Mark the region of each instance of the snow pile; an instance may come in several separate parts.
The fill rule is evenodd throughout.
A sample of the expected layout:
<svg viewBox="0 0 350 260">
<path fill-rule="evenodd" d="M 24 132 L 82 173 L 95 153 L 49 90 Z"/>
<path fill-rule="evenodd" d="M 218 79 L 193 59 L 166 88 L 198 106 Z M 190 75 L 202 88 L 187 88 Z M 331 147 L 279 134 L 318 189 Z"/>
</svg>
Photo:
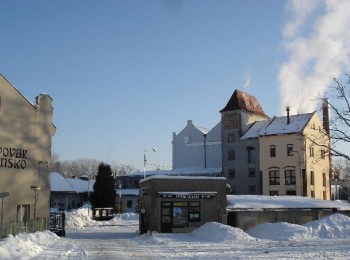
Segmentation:
<svg viewBox="0 0 350 260">
<path fill-rule="evenodd" d="M 96 221 L 92 219 L 92 210 L 87 207 L 83 207 L 76 210 L 70 212 L 66 212 L 66 229 L 71 229 L 75 230 L 90 226 L 96 226 L 119 225 L 126 225 L 124 226 L 133 225 L 138 225 L 138 214 L 134 213 L 125 213 L 116 215 L 115 217 L 108 221 Z"/>
<path fill-rule="evenodd" d="M 277 241 L 293 240 L 302 239 L 307 239 L 309 236 L 309 231 L 307 227 L 301 226 L 296 224 L 292 224 L 283 222 L 281 223 L 266 223 L 260 224 L 246 231 L 246 233 L 253 237 L 261 239 L 267 239 Z"/>
<path fill-rule="evenodd" d="M 85 208 L 80 208 L 76 210 L 72 210 L 71 212 L 65 212 L 66 219 L 66 223 L 65 224 L 66 229 L 80 229 L 84 227 L 85 226 L 90 225 L 93 223 L 92 216 L 92 210 L 84 207 Z"/>
<path fill-rule="evenodd" d="M 344 215 L 337 213 L 319 220 L 310 222 L 303 225 L 292 224 L 288 223 L 266 223 L 258 225 L 246 231 L 252 237 L 263 239 L 267 239 L 277 241 L 296 240 L 319 239 L 333 239 L 350 238 L 350 218 Z"/>
<path fill-rule="evenodd" d="M 310 222 L 304 225 L 306 227 L 310 230 L 310 234 L 314 237 L 322 239 L 343 238 L 350 238 L 350 218 L 344 215 L 340 214 L 337 213 L 325 218 L 315 221 Z"/>
<path fill-rule="evenodd" d="M 2 259 L 8 259 L 12 258 L 17 257 L 22 259 L 24 255 L 29 258 L 36 256 L 42 252 L 46 248 L 58 242 L 61 239 L 56 235 L 48 230 L 44 232 L 38 232 L 29 234 L 25 233 L 21 233 L 16 236 L 8 235 L 10 236 L 0 242 L 0 255 Z"/>
<path fill-rule="evenodd" d="M 237 240 L 252 240 L 254 239 L 243 231 L 241 229 L 222 224 L 215 222 L 207 222 L 197 229 L 192 232 L 192 235 L 199 240 L 208 240 L 214 242 L 229 242 Z"/>
</svg>

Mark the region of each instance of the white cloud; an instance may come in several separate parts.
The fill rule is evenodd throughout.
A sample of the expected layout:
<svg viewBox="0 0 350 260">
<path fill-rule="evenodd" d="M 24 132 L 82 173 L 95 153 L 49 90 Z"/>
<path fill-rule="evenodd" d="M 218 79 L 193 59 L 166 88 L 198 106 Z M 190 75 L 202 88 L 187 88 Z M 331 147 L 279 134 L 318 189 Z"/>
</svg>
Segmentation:
<svg viewBox="0 0 350 260">
<path fill-rule="evenodd" d="M 316 109 L 316 103 L 311 101 L 326 90 L 328 86 L 332 84 L 332 77 L 338 77 L 345 72 L 344 68 L 350 64 L 350 20 L 348 16 L 350 12 L 350 1 L 344 0 L 307 1 L 297 0 L 289 1 L 287 11 L 294 14 L 292 19 L 286 23 L 283 32 L 286 50 L 289 56 L 289 60 L 282 64 L 279 74 L 279 88 L 281 99 L 281 112 L 284 111 L 285 106 L 291 106 L 292 111 L 295 113 L 311 112 Z"/>
</svg>

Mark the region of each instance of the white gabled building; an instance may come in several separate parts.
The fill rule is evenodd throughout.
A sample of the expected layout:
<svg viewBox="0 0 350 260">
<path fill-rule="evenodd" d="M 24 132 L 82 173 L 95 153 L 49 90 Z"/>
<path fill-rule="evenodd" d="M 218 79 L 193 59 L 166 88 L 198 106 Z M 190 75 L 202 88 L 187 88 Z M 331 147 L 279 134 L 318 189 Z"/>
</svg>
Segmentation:
<svg viewBox="0 0 350 260">
<path fill-rule="evenodd" d="M 202 127 L 194 126 L 191 120 L 188 120 L 185 128 L 181 132 L 177 134 L 174 131 L 172 144 L 173 150 L 173 169 L 188 168 L 221 168 L 222 164 L 221 149 L 221 123 L 218 124 L 210 130 Z"/>
</svg>

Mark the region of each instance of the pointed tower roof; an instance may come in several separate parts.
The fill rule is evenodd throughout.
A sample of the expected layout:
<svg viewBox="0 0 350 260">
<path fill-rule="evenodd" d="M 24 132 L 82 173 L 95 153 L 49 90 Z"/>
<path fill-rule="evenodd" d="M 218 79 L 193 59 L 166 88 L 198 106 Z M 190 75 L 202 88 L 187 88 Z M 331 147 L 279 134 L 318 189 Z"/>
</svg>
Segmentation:
<svg viewBox="0 0 350 260">
<path fill-rule="evenodd" d="M 236 89 L 227 104 L 219 113 L 223 112 L 237 110 L 244 110 L 253 113 L 265 116 L 267 117 L 267 116 L 260 105 L 257 99 L 253 96 L 243 92 Z"/>
</svg>

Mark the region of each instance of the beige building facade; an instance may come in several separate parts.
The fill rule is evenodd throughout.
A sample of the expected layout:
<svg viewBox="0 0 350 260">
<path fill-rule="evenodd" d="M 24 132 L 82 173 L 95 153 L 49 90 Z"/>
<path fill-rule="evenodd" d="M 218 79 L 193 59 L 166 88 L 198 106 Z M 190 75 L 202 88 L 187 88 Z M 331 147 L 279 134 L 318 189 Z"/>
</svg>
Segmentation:
<svg viewBox="0 0 350 260">
<path fill-rule="evenodd" d="M 319 143 L 321 139 L 326 147 L 329 143 L 329 139 L 324 133 L 324 128 L 317 112 L 313 113 L 283 117 L 277 117 L 272 119 L 266 126 L 259 130 L 260 158 L 260 168 L 262 176 L 263 185 L 263 195 L 295 195 L 330 200 L 330 183 L 329 179 L 330 173 L 330 162 L 328 153 L 326 148 L 319 146 L 314 143 L 316 139 Z"/>
<path fill-rule="evenodd" d="M 9 82 L 0 74 L 0 200 L 0 223 L 19 222 L 26 222 L 38 218 L 45 218 L 49 216 L 50 189 L 50 172 L 52 135 L 54 135 L 56 129 L 52 122 L 53 109 L 52 106 L 52 98 L 46 94 L 40 94 L 36 99 L 34 104 L 27 99 Z"/>
</svg>

